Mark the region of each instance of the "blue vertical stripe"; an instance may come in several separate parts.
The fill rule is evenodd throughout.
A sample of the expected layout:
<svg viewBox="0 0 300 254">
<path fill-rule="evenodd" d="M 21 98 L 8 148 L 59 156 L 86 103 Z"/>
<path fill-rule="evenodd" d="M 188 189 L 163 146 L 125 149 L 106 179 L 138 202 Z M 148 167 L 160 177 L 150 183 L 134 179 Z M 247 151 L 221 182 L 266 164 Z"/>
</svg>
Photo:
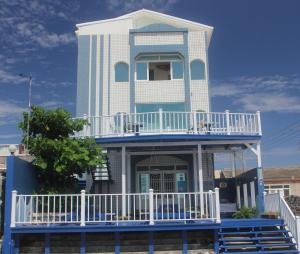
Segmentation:
<svg viewBox="0 0 300 254">
<path fill-rule="evenodd" d="M 97 37 L 98 36 L 94 35 L 92 37 L 92 41 L 91 60 L 91 102 L 90 100 L 91 108 L 91 113 L 90 111 L 91 116 L 95 116 L 96 114 L 96 87 L 97 83 L 96 76 L 96 69 L 97 51 Z"/>
<path fill-rule="evenodd" d="M 130 54 L 130 112 L 133 113 L 135 112 L 135 79 L 134 75 L 135 71 L 135 52 L 134 37 L 134 33 L 130 33 L 129 36 Z"/>
<path fill-rule="evenodd" d="M 109 33 L 108 42 L 108 96 L 107 100 L 108 106 L 107 104 L 108 115 L 110 115 L 110 105 L 111 89 L 110 91 L 111 87 L 111 76 L 110 78 L 111 72 L 111 36 Z"/>
<path fill-rule="evenodd" d="M 78 66 L 77 73 L 77 90 L 76 111 L 76 115 L 79 116 L 83 116 L 83 114 L 87 114 L 88 112 L 89 98 L 89 88 L 88 90 L 89 84 L 89 52 L 90 36 L 88 35 L 83 35 L 78 37 L 78 61 L 77 68 Z"/>
<path fill-rule="evenodd" d="M 104 65 L 103 67 L 104 61 L 104 35 L 100 35 L 100 73 L 99 90 L 99 114 L 102 115 L 103 113 L 103 100 L 104 96 L 103 91 L 103 84 L 104 76 L 103 78 L 104 70 Z"/>
<path fill-rule="evenodd" d="M 188 32 L 184 32 L 184 51 L 183 49 L 184 55 L 184 74 L 185 92 L 185 97 L 186 107 L 186 111 L 190 112 L 191 110 L 191 97 L 190 80 L 189 59 L 188 40 Z"/>
<path fill-rule="evenodd" d="M 115 254 L 119 254 L 120 252 L 120 233 L 119 232 L 115 232 Z"/>
</svg>

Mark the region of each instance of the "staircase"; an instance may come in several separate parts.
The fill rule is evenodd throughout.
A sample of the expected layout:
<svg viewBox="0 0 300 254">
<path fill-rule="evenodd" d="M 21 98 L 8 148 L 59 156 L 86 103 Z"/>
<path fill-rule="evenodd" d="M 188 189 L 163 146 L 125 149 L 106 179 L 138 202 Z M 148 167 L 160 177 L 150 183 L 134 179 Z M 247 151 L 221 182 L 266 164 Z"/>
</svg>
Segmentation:
<svg viewBox="0 0 300 254">
<path fill-rule="evenodd" d="M 296 244 L 286 228 L 282 220 L 271 220 L 274 222 L 272 226 L 270 223 L 264 225 L 262 220 L 260 223 L 259 220 L 248 220 L 248 223 L 240 223 L 240 225 L 235 228 L 228 228 L 224 227 L 219 230 L 219 253 L 235 253 L 252 254 L 256 253 L 265 254 L 278 253 L 282 254 L 289 253 L 299 253 L 296 248 Z"/>
</svg>

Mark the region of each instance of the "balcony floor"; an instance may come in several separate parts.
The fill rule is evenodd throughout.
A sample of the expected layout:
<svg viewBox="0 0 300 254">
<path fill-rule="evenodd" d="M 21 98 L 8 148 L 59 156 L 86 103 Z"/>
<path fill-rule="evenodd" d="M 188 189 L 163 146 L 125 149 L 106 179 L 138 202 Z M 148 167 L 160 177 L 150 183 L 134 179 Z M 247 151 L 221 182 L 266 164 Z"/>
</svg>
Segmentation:
<svg viewBox="0 0 300 254">
<path fill-rule="evenodd" d="M 100 144 L 124 143 L 135 142 L 135 143 L 150 142 L 157 142 L 178 141 L 216 141 L 245 140 L 249 140 L 254 141 L 262 139 L 260 135 L 224 135 L 204 134 L 206 135 L 200 134 L 169 134 L 141 135 L 137 135 L 131 134 L 133 135 L 117 136 L 112 137 L 110 136 L 99 138 L 95 138 L 96 142 Z"/>
<path fill-rule="evenodd" d="M 109 222 L 105 223 L 100 223 L 86 224 L 85 226 L 81 226 L 77 224 L 67 224 L 45 225 L 36 225 L 32 226 L 24 225 L 19 225 L 11 229 L 12 234 L 35 233 L 65 233 L 96 232 L 116 232 L 157 231 L 165 231 L 188 230 L 204 230 L 226 228 L 243 228 L 247 227 L 270 226 L 274 226 L 282 224 L 282 220 L 278 219 L 268 219 L 254 218 L 252 219 L 222 219 L 220 223 L 218 223 L 213 220 L 192 221 L 182 222 L 157 222 L 153 225 L 149 225 L 149 223 L 141 222 L 119 222 L 118 224 Z"/>
</svg>

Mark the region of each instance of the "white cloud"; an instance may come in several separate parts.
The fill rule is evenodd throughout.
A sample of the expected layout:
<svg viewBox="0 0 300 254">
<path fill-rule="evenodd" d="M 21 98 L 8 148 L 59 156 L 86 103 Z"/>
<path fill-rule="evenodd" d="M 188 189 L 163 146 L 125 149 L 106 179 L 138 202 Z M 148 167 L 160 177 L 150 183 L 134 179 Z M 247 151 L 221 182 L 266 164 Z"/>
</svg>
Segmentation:
<svg viewBox="0 0 300 254">
<path fill-rule="evenodd" d="M 19 138 L 22 136 L 19 134 L 0 134 L 0 139 L 10 139 Z"/>
<path fill-rule="evenodd" d="M 109 11 L 121 13 L 133 11 L 143 8 L 151 9 L 157 11 L 163 12 L 167 11 L 172 8 L 172 6 L 176 4 L 179 0 L 125 0 L 106 0 L 106 4 L 107 8 Z"/>
<path fill-rule="evenodd" d="M 74 21 L 75 14 L 79 7 L 79 1 L 77 0 L 68 1 L 52 0 L 42 0 L 44 1 L 34 0 L 29 1 L 25 0 L 1 0 L 0 17 L 1 24 L 0 29 L 0 33 L 6 35 L 1 37 L 1 43 L 5 51 L 9 51 L 12 53 L 25 53 L 36 50 L 38 47 L 47 48 L 51 48 L 71 43 L 75 41 L 75 36 L 72 31 L 64 32 L 53 31 L 49 26 L 58 20 L 61 22 L 68 21 Z"/>
<path fill-rule="evenodd" d="M 224 97 L 232 99 L 233 104 L 240 106 L 247 111 L 253 111 L 260 110 L 266 112 L 300 112 L 300 98 L 296 95 L 300 93 L 300 77 L 296 75 L 287 76 L 276 75 L 272 76 L 252 77 L 238 77 L 225 80 L 221 82 L 212 82 L 211 96 L 216 97 Z"/>
<path fill-rule="evenodd" d="M 0 101 L 0 118 L 3 117 L 7 117 L 16 115 L 20 115 L 27 109 L 9 101 Z"/>
</svg>

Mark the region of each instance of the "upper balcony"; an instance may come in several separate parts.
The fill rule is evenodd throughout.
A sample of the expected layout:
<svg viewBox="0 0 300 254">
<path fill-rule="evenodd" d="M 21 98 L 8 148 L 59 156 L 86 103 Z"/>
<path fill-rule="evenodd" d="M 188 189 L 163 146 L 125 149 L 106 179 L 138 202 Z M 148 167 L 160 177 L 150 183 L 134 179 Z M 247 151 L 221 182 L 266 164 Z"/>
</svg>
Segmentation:
<svg viewBox="0 0 300 254">
<path fill-rule="evenodd" d="M 170 135 L 175 134 L 194 135 L 245 136 L 262 136 L 260 116 L 260 112 L 252 113 L 232 113 L 228 111 L 222 112 L 167 112 L 161 110 L 157 112 L 137 113 L 119 113 L 114 115 L 94 116 L 89 117 L 85 115 L 81 118 L 87 120 L 89 124 L 84 127 L 83 131 L 76 134 L 77 137 L 83 137 L 85 136 L 98 138 L 113 137 L 120 137 L 154 135 Z"/>
</svg>

